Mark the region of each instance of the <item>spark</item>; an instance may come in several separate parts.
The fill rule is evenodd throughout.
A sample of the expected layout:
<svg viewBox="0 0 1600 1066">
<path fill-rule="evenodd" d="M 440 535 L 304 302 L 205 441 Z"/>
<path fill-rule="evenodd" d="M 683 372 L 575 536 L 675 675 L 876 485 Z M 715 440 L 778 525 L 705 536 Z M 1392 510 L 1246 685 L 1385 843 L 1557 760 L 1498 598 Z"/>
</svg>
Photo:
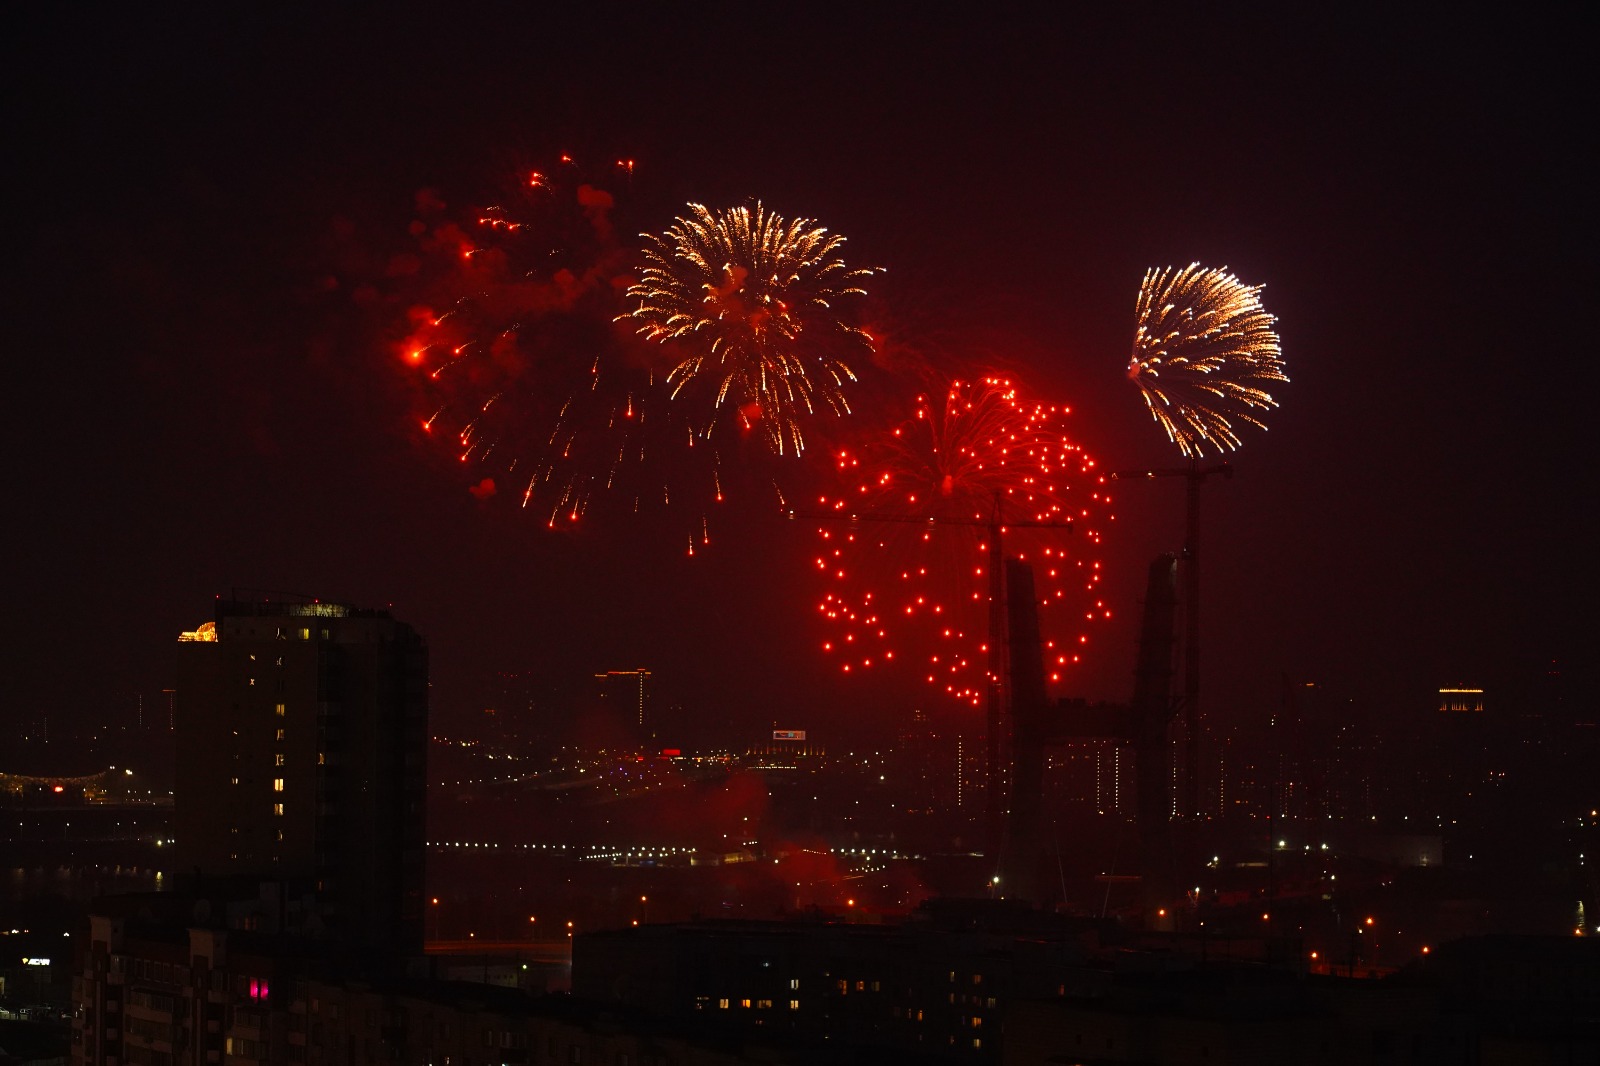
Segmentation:
<svg viewBox="0 0 1600 1066">
<path fill-rule="evenodd" d="M 1014 381 L 993 375 L 972 383 L 953 381 L 939 398 L 921 397 L 910 419 L 860 450 L 839 450 L 834 460 L 843 487 L 839 495 L 820 498 L 825 512 L 848 523 L 818 529 L 824 545 L 815 563 L 827 586 L 817 610 L 835 634 L 823 648 L 842 657 L 847 672 L 873 659 L 901 665 L 962 703 L 979 704 L 985 688 L 989 598 L 989 527 L 999 522 L 1008 554 L 1035 563 L 1042 622 L 1050 633 L 1070 626 L 1080 645 L 1087 642 L 1085 626 L 1109 616 L 1095 595 L 1101 576 L 1096 554 L 1111 502 L 1098 466 L 1065 431 L 1066 408 L 1027 401 Z"/>
<path fill-rule="evenodd" d="M 1153 417 L 1186 457 L 1202 455 L 1207 444 L 1219 451 L 1241 447 L 1235 424 L 1244 423 L 1264 429 L 1263 414 L 1278 404 L 1263 385 L 1287 380 L 1273 317 L 1264 308 L 1259 297 L 1263 287 L 1246 285 L 1224 269 L 1210 269 L 1194 263 L 1180 270 L 1172 268 L 1147 270 L 1136 304 L 1136 329 L 1127 376 L 1138 386 Z"/>
<path fill-rule="evenodd" d="M 646 234 L 645 265 L 639 280 L 626 291 L 639 304 L 622 317 L 635 321 L 638 334 L 684 353 L 666 376 L 673 397 L 710 408 L 703 420 L 708 434 L 719 413 L 728 413 L 740 428 L 758 429 L 774 453 L 799 455 L 805 448 L 802 420 L 822 408 L 836 415 L 850 412 L 844 388 L 856 378 L 844 359 L 845 351 L 870 347 L 870 337 L 842 321 L 834 305 L 849 296 L 865 295 L 859 283 L 877 271 L 849 268 L 838 254 L 846 239 L 806 219 L 786 220 L 758 204 L 715 212 L 695 203 L 660 236 Z"/>
<path fill-rule="evenodd" d="M 720 454 L 716 447 L 685 447 L 696 437 L 683 412 L 673 410 L 664 377 L 648 366 L 640 342 L 619 332 L 612 323 L 626 308 L 623 297 L 637 250 L 617 242 L 613 193 L 589 182 L 567 156 L 559 169 L 518 170 L 498 200 L 459 218 L 440 216 L 412 228 L 420 268 L 407 276 L 407 333 L 396 348 L 424 407 L 416 415 L 424 433 L 450 444 L 453 457 L 471 471 L 468 486 L 502 476 L 522 490 L 509 496 L 553 528 L 568 528 L 590 513 L 600 495 L 618 497 L 616 510 L 635 511 L 666 500 L 698 549 L 705 544 L 705 510 L 721 497 L 727 479 L 718 477 Z M 631 161 L 621 160 L 614 181 L 634 174 Z"/>
</svg>

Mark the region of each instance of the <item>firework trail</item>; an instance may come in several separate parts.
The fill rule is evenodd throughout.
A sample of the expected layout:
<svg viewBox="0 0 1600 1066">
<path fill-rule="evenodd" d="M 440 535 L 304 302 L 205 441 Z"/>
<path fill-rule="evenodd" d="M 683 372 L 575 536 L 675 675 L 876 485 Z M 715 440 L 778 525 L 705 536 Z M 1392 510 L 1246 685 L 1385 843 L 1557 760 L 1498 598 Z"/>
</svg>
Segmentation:
<svg viewBox="0 0 1600 1066">
<path fill-rule="evenodd" d="M 422 205 L 432 221 L 414 223 L 418 267 L 401 354 L 420 392 L 420 428 L 449 447 L 470 471 L 472 495 L 485 500 L 501 494 L 537 514 L 552 528 L 574 524 L 604 497 L 631 511 L 666 507 L 681 515 L 691 553 L 707 539 L 706 507 L 723 496 L 719 454 L 670 402 L 665 381 L 650 365 L 650 349 L 616 324 L 634 253 L 615 240 L 613 194 L 580 177 L 570 158 L 550 174 L 532 173 L 501 204 L 475 211 L 467 221 L 447 219 L 437 199 Z M 631 161 L 621 161 L 614 177 L 623 183 L 633 175 Z"/>
<path fill-rule="evenodd" d="M 823 548 L 815 564 L 827 587 L 818 609 L 832 633 L 823 650 L 839 657 L 844 672 L 905 666 L 957 700 L 977 706 L 985 689 L 989 596 L 989 527 L 998 507 L 1006 554 L 1034 563 L 1053 682 L 1080 659 L 1090 623 L 1111 616 L 1097 593 L 1101 566 L 1095 555 L 1110 514 L 1105 476 L 1063 429 L 1068 409 L 1026 401 L 1012 381 L 990 376 L 974 383 L 952 382 L 941 396 L 919 398 L 913 418 L 858 452 L 842 451 L 836 456 L 838 472 L 849 487 L 841 496 L 821 499 L 826 513 L 842 520 L 820 527 Z"/>
<path fill-rule="evenodd" d="M 1187 457 L 1201 455 L 1207 443 L 1218 450 L 1240 447 L 1235 423 L 1244 422 L 1265 429 L 1262 414 L 1278 405 L 1263 385 L 1287 380 L 1272 317 L 1259 300 L 1262 286 L 1248 286 L 1224 270 L 1202 268 L 1197 262 L 1181 270 L 1153 268 L 1146 273 L 1136 304 L 1137 326 L 1127 375 L 1140 389 L 1154 419 Z"/>
<path fill-rule="evenodd" d="M 847 297 L 865 295 L 859 283 L 876 271 L 850 268 L 837 255 L 845 240 L 807 219 L 786 220 L 758 204 L 715 212 L 695 203 L 660 236 L 646 234 L 645 269 L 626 295 L 639 303 L 623 317 L 633 322 L 640 335 L 683 353 L 667 376 L 673 397 L 707 413 L 700 420 L 708 437 L 719 415 L 730 418 L 742 429 L 757 429 L 773 453 L 799 455 L 806 446 L 801 421 L 821 409 L 840 415 L 850 411 L 844 388 L 856 378 L 844 357 L 853 349 L 866 350 L 872 338 L 842 321 L 835 305 Z"/>
</svg>

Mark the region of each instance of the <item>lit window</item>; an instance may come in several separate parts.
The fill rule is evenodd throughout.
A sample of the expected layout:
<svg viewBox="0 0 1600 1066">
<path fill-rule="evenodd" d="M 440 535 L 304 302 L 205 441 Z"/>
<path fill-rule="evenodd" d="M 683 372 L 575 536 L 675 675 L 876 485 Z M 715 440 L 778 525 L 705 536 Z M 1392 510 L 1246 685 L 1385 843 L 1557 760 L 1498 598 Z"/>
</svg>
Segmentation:
<svg viewBox="0 0 1600 1066">
<path fill-rule="evenodd" d="M 325 754 L 322 752 L 318 752 L 317 757 L 317 765 L 325 765 Z"/>
<path fill-rule="evenodd" d="M 281 728 L 276 730 L 275 740 L 282 741 L 285 739 L 285 730 Z"/>
<path fill-rule="evenodd" d="M 301 628 L 298 632 L 299 639 L 304 640 L 308 640 L 310 637 L 310 632 L 309 628 Z"/>
<path fill-rule="evenodd" d="M 273 790 L 276 792 L 282 792 L 284 789 L 284 778 L 275 778 L 273 781 Z"/>
<path fill-rule="evenodd" d="M 773 1000 L 768 999 L 761 999 L 756 1001 L 756 1007 L 759 1009 L 771 1009 Z"/>
<path fill-rule="evenodd" d="M 283 717 L 286 713 L 286 708 L 284 703 L 277 703 L 275 706 L 275 712 L 276 716 Z"/>
<path fill-rule="evenodd" d="M 792 978 L 789 983 L 789 987 L 793 990 L 798 990 L 799 986 L 799 978 Z"/>
<path fill-rule="evenodd" d="M 284 807 L 283 803 L 279 802 L 273 804 L 273 813 L 277 816 L 282 816 L 284 813 Z"/>
<path fill-rule="evenodd" d="M 748 998 L 744 998 L 740 1000 L 741 1008 L 750 1008 L 752 1004 L 752 1000 Z"/>
<path fill-rule="evenodd" d="M 726 998 L 720 998 L 718 1004 L 720 1009 L 728 1009 L 730 1004 L 730 1000 Z"/>
<path fill-rule="evenodd" d="M 798 1010 L 800 1005 L 799 1000 L 795 999 L 791 999 L 789 1002 L 789 1010 Z"/>
<path fill-rule="evenodd" d="M 283 767 L 285 757 L 283 753 L 276 753 L 274 757 L 274 766 Z"/>
<path fill-rule="evenodd" d="M 235 776 L 230 778 L 230 783 L 233 785 L 239 785 L 239 778 Z"/>
</svg>

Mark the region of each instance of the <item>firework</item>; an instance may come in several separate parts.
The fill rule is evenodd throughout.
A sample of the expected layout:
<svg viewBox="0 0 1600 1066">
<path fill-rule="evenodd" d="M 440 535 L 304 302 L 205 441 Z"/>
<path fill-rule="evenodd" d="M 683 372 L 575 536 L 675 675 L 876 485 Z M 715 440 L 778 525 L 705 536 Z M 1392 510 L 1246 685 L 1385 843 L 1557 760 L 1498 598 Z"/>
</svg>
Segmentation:
<svg viewBox="0 0 1600 1066">
<path fill-rule="evenodd" d="M 818 608 L 831 633 L 824 646 L 846 672 L 904 666 L 960 701 L 977 705 L 985 688 L 988 635 L 990 538 L 998 528 L 1007 555 L 1034 564 L 1053 682 L 1081 658 L 1089 624 L 1110 614 L 1097 595 L 1101 564 L 1094 558 L 1110 508 L 1105 476 L 1064 430 L 1067 409 L 1024 401 L 1012 381 L 992 376 L 974 383 L 953 382 L 941 396 L 920 398 L 913 418 L 859 452 L 841 451 L 836 456 L 839 475 L 850 486 L 842 496 L 822 499 L 825 512 L 836 520 L 821 524 L 823 548 L 815 563 L 827 589 Z"/>
<path fill-rule="evenodd" d="M 855 379 L 844 355 L 871 342 L 867 334 L 842 322 L 834 305 L 847 297 L 865 294 L 859 283 L 875 271 L 849 268 L 837 255 L 845 240 L 806 219 L 786 220 L 758 205 L 713 212 L 695 203 L 660 236 L 647 235 L 643 275 L 626 293 L 639 304 L 625 315 L 645 338 L 669 345 L 683 354 L 667 375 L 673 397 L 713 413 L 703 420 L 708 435 L 719 414 L 728 414 L 743 428 L 757 429 L 774 453 L 798 455 L 805 447 L 801 420 L 821 409 L 840 415 L 849 410 L 844 387 Z"/>
<path fill-rule="evenodd" d="M 480 500 L 508 499 L 538 514 L 551 528 L 572 525 L 604 497 L 633 512 L 667 506 L 680 514 L 691 553 L 706 540 L 706 506 L 723 495 L 719 455 L 669 402 L 665 380 L 650 367 L 650 350 L 616 324 L 634 252 L 615 241 L 612 194 L 579 177 L 570 159 L 550 173 L 531 173 L 501 203 L 456 220 L 441 217 L 412 225 L 418 244 L 408 332 L 399 349 L 420 391 L 418 422 L 427 435 L 450 449 L 469 473 L 469 491 Z M 631 161 L 618 162 L 618 179 L 632 176 Z M 432 199 L 430 214 L 443 216 L 443 205 Z"/>
<path fill-rule="evenodd" d="M 1184 269 L 1147 270 L 1137 301 L 1137 325 L 1128 375 L 1140 388 L 1151 414 L 1186 457 L 1200 455 L 1207 444 L 1219 450 L 1239 448 L 1236 422 L 1264 428 L 1262 413 L 1278 405 L 1263 385 L 1287 381 L 1273 319 L 1259 300 L 1262 286 L 1248 286 L 1229 273 L 1192 264 Z"/>
</svg>

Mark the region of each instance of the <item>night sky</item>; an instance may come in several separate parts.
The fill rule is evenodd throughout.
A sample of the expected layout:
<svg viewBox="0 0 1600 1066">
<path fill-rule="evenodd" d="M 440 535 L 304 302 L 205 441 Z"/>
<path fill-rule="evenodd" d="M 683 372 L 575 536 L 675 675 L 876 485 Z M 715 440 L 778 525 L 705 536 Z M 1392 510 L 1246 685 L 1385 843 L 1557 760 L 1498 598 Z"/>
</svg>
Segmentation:
<svg viewBox="0 0 1600 1066">
<path fill-rule="evenodd" d="M 818 651 L 812 529 L 735 507 L 701 557 L 646 523 L 597 523 L 557 536 L 505 499 L 476 500 L 461 469 L 421 439 L 393 347 L 340 270 L 348 247 L 398 248 L 424 187 L 456 206 L 485 202 L 515 174 L 558 157 L 637 160 L 632 221 L 659 231 L 688 200 L 730 206 L 753 198 L 847 234 L 850 260 L 887 266 L 873 307 L 1071 407 L 1079 439 L 1110 470 L 1179 462 L 1125 377 L 1136 291 L 1146 267 L 1202 261 L 1265 284 L 1290 374 L 1267 433 L 1248 432 L 1233 479 L 1205 487 L 1206 706 L 1224 724 L 1270 711 L 1284 676 L 1333 682 L 1381 713 L 1424 712 L 1437 685 L 1465 680 L 1510 693 L 1548 664 L 1591 673 L 1595 469 L 1589 394 L 1594 299 L 1593 78 L 1578 54 L 1594 28 L 1564 8 L 1518 7 L 1515 20 L 1261 8 L 1251 17 L 1177 5 L 1038 5 L 530 5 L 286 9 L 282 4 L 70 9 L 14 17 L 4 43 L 12 233 L 4 391 L 6 717 L 74 723 L 121 720 L 173 680 L 173 642 L 235 586 L 392 607 L 430 640 L 437 708 L 470 709 L 495 670 L 530 671 L 570 688 L 595 670 L 644 666 L 711 731 L 742 741 L 767 723 L 868 738 L 941 701 L 929 688 L 870 689 L 840 679 Z M 1182 488 L 1170 481 L 1120 488 L 1104 591 L 1118 613 L 1065 693 L 1125 698 L 1146 562 L 1182 542 Z"/>
</svg>

